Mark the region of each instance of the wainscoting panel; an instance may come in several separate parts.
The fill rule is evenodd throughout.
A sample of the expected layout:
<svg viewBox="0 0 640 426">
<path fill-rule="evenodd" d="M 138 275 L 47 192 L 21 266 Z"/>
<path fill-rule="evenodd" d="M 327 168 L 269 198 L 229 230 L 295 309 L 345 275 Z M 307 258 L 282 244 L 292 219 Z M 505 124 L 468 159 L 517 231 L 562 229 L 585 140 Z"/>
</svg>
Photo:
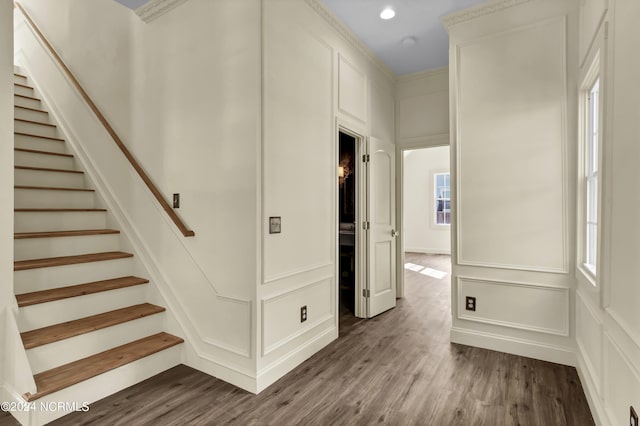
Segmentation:
<svg viewBox="0 0 640 426">
<path fill-rule="evenodd" d="M 367 106 L 368 102 L 367 91 L 367 78 L 365 74 L 359 70 L 340 54 L 338 64 L 339 68 L 338 73 L 338 105 L 340 112 L 344 113 L 363 122 L 367 122 Z"/>
<path fill-rule="evenodd" d="M 428 135 L 448 133 L 449 129 L 449 93 L 448 89 L 415 96 L 398 99 L 398 121 L 399 137 L 402 139 L 413 138 Z"/>
<path fill-rule="evenodd" d="M 457 280 L 458 292 L 458 319 L 473 321 L 537 332 L 565 336 L 569 335 L 569 289 L 565 288 L 541 286 L 526 283 L 493 281 L 459 276 Z M 476 297 L 476 311 L 469 311 L 465 309 L 465 301 L 467 296 Z"/>
<path fill-rule="evenodd" d="M 291 8 L 289 2 L 265 2 L 265 42 L 263 166 L 263 210 L 264 214 L 263 271 L 263 282 L 272 282 L 304 271 L 333 263 L 336 237 L 335 222 L 335 177 L 333 97 L 334 81 L 334 50 L 316 30 L 313 25 L 305 26 L 298 14 L 303 13 L 313 19 L 316 15 L 304 5 Z M 281 217 L 281 232 L 269 234 L 270 216 Z"/>
<path fill-rule="evenodd" d="M 321 280 L 302 285 L 287 291 L 267 297 L 262 300 L 262 316 L 263 334 L 262 355 L 265 356 L 290 342 L 319 325 L 333 319 L 335 314 L 334 299 L 334 280 L 331 275 Z M 307 306 L 307 318 L 306 322 L 301 322 L 301 306 Z"/>
<path fill-rule="evenodd" d="M 458 264 L 464 265 L 563 273 L 568 273 L 568 175 L 566 153 L 567 128 L 566 124 L 567 104 L 565 20 L 562 16 L 458 44 L 454 49 L 457 65 L 457 148 Z"/>
<path fill-rule="evenodd" d="M 603 328 L 593 308 L 589 304 L 586 297 L 578 290 L 576 300 L 576 341 L 578 350 L 584 361 L 588 373 L 598 395 L 602 394 L 601 384 L 602 374 L 602 364 L 603 358 L 602 349 L 603 341 L 602 337 L 603 333 Z"/>
<path fill-rule="evenodd" d="M 620 347 L 610 335 L 605 332 L 604 361 L 604 390 L 605 408 L 608 418 L 612 425 L 624 425 L 629 423 L 629 406 L 633 405 L 639 413 L 638 407 L 640 403 L 640 372 L 637 367 L 623 352 Z"/>
</svg>

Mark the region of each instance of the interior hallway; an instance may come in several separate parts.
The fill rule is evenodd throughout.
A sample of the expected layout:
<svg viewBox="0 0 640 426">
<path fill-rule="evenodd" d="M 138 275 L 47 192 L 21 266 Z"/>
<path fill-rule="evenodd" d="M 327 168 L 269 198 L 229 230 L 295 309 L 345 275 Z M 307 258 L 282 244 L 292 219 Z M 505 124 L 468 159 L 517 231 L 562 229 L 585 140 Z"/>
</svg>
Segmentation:
<svg viewBox="0 0 640 426">
<path fill-rule="evenodd" d="M 356 319 L 346 309 L 341 313 L 339 338 L 262 393 L 256 396 L 185 366 L 180 366 L 91 405 L 89 413 L 74 413 L 51 424 L 58 425 L 126 425 L 131 424 L 176 425 L 287 425 L 300 424 L 323 425 L 371 424 L 414 425 L 591 425 L 593 421 L 575 369 L 542 361 L 449 343 L 450 313 L 450 256 L 407 253 L 405 262 L 420 266 L 419 271 L 405 270 L 406 297 L 399 300 L 396 308 L 370 320 Z M 423 266 L 448 273 L 440 279 L 425 275 Z M 1 414 L 0 425 L 15 425 L 11 418 Z"/>
</svg>

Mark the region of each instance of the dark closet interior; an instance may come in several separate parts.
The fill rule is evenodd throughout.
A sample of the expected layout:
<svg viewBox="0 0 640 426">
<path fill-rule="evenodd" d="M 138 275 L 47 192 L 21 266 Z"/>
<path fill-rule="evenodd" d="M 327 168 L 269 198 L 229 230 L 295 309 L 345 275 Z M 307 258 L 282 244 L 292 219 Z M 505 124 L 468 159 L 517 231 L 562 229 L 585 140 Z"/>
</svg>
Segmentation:
<svg viewBox="0 0 640 426">
<path fill-rule="evenodd" d="M 339 296 L 341 309 L 348 309 L 351 313 L 355 313 L 355 285 L 356 263 L 356 222 L 357 218 L 356 169 L 356 140 L 353 136 L 340 132 L 339 137 L 338 201 L 339 219 L 339 284 L 340 292 Z"/>
</svg>

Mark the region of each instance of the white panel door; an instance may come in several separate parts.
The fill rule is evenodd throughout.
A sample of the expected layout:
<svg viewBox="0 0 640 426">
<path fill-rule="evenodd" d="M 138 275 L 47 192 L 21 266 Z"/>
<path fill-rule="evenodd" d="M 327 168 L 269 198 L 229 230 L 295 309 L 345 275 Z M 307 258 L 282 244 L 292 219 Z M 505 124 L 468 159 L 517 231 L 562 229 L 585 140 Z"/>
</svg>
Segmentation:
<svg viewBox="0 0 640 426">
<path fill-rule="evenodd" d="M 372 137 L 369 143 L 369 155 L 367 189 L 368 198 L 367 205 L 369 226 L 368 269 L 368 317 L 372 317 L 394 307 L 396 303 L 396 259 L 395 182 L 395 146 Z"/>
</svg>

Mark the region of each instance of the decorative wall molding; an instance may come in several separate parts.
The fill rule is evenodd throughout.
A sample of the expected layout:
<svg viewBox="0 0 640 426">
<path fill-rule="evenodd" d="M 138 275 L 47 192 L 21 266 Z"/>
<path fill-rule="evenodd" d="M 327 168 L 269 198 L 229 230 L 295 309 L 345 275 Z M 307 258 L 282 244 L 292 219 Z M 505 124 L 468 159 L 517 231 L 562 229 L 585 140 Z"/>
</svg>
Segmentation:
<svg viewBox="0 0 640 426">
<path fill-rule="evenodd" d="M 135 10 L 135 12 L 145 23 L 149 23 L 157 18 L 182 4 L 188 0 L 152 0 Z"/>
<path fill-rule="evenodd" d="M 569 109 L 567 70 L 567 15 L 561 15 L 552 18 L 539 20 L 529 24 L 517 26 L 509 29 L 478 37 L 472 37 L 468 40 L 455 44 L 455 62 L 451 64 L 455 88 L 451 91 L 454 113 L 452 130 L 454 130 L 453 141 L 455 148 L 455 166 L 456 203 L 458 207 L 464 205 L 461 184 L 463 174 L 462 157 L 464 145 L 462 136 L 462 120 L 460 112 L 463 97 L 460 91 L 462 76 L 462 61 L 464 49 L 504 37 L 511 37 L 515 34 L 538 29 L 547 26 L 560 25 L 557 29 L 560 34 L 559 40 L 554 46 L 559 48 L 561 60 L 556 71 L 562 86 L 560 103 L 562 107 L 560 139 L 561 164 L 562 212 L 562 266 L 538 264 L 523 264 L 470 259 L 465 257 L 463 251 L 463 238 L 464 232 L 460 232 L 464 223 L 464 218 L 460 211 L 456 212 L 456 227 L 455 236 L 457 244 L 456 256 L 458 265 L 466 266 L 551 273 L 569 275 L 570 254 L 569 233 L 570 211 L 567 199 L 570 192 L 570 179 L 568 146 L 569 130 L 567 113 Z M 507 5 L 495 11 L 533 0 L 504 0 L 497 3 Z M 491 7 L 495 2 L 485 7 Z"/>
<path fill-rule="evenodd" d="M 398 138 L 396 143 L 400 148 L 404 150 L 409 149 L 414 149 L 434 147 L 445 146 L 450 146 L 450 133 L 444 133 L 442 134 L 437 134 L 420 136 L 414 137 Z"/>
<path fill-rule="evenodd" d="M 447 30 L 454 25 L 498 12 L 508 8 L 516 6 L 529 2 L 534 0 L 495 0 L 488 3 L 482 4 L 475 7 L 468 8 L 461 11 L 450 14 L 440 18 L 442 23 Z"/>
<path fill-rule="evenodd" d="M 560 286 L 545 284 L 536 284 L 527 282 L 473 278 L 472 277 L 458 276 L 457 279 L 458 308 L 457 317 L 458 319 L 506 327 L 539 333 L 563 336 L 569 336 L 570 332 L 570 321 L 569 317 L 570 307 L 570 292 L 569 288 Z M 484 316 L 479 313 L 464 310 L 465 303 L 460 294 L 464 294 L 462 288 L 464 283 L 471 284 L 485 284 L 503 287 L 519 288 L 528 289 L 549 294 L 557 294 L 561 301 L 562 306 L 564 310 L 562 317 L 562 324 L 558 324 L 555 328 L 523 322 L 517 322 Z"/>
<path fill-rule="evenodd" d="M 328 276 L 312 281 L 273 295 L 268 296 L 262 299 L 262 310 L 261 308 L 262 317 L 261 321 L 262 327 L 262 356 L 264 357 L 275 351 L 322 324 L 333 318 L 335 314 L 334 308 L 330 307 L 329 311 L 315 320 L 301 327 L 289 334 L 282 337 L 271 344 L 267 344 L 266 337 L 267 312 L 269 305 L 278 300 L 291 296 L 296 293 L 306 291 L 312 288 L 327 284 L 331 287 L 332 285 L 333 275 L 327 275 Z M 329 290 L 333 293 L 335 291 Z"/>
<path fill-rule="evenodd" d="M 397 78 L 396 75 L 353 33 L 325 6 L 319 0 L 305 0 L 306 3 L 319 15 L 351 45 L 379 68 L 382 73 L 395 82 Z"/>
<path fill-rule="evenodd" d="M 345 57 L 341 54 L 338 54 L 338 111 L 365 124 L 369 121 L 370 117 L 367 117 L 368 113 L 370 114 L 368 107 L 370 95 L 369 82 L 366 73 L 360 70 Z M 342 80 L 344 76 L 345 79 L 349 69 L 353 74 L 353 76 L 357 76 L 362 89 L 362 96 L 352 96 L 362 102 L 360 106 L 363 111 L 349 110 L 346 99 L 348 96 L 348 90 L 349 86 L 356 86 L 355 83 L 350 85 L 346 83 L 343 88 Z"/>
<path fill-rule="evenodd" d="M 578 345 L 578 350 L 576 354 L 577 359 L 576 364 L 576 369 L 581 383 L 590 409 L 596 423 L 596 424 L 607 425 L 611 423 L 607 420 L 605 423 L 606 416 L 603 402 L 599 394 L 595 389 L 595 384 L 598 379 L 590 375 L 590 373 L 585 365 L 585 361 Z"/>
</svg>

